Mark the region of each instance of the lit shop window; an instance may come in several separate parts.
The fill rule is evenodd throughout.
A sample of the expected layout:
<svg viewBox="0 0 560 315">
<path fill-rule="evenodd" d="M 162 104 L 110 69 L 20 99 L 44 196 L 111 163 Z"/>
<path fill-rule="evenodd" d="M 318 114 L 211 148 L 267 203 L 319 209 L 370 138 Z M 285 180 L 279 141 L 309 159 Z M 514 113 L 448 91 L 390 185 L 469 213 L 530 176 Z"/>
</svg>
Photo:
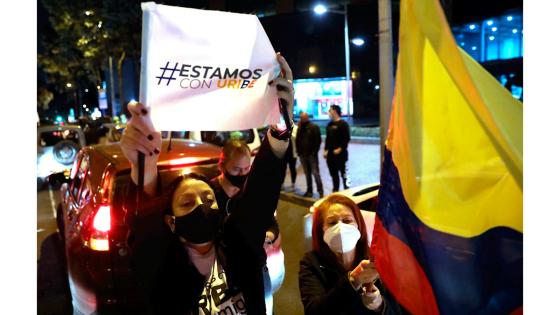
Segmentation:
<svg viewBox="0 0 560 315">
<path fill-rule="evenodd" d="M 340 105 L 343 117 L 344 116 L 353 114 L 353 105 L 351 95 L 351 83 L 347 83 L 344 77 L 338 78 L 304 79 L 294 80 L 295 98 L 294 114 L 298 116 L 300 112 L 306 112 L 314 119 L 328 119 L 328 110 L 331 105 Z"/>
<path fill-rule="evenodd" d="M 501 16 L 457 26 L 452 28 L 457 44 L 479 62 L 517 58 L 523 56 L 523 23 L 521 10 L 511 13 Z"/>
</svg>

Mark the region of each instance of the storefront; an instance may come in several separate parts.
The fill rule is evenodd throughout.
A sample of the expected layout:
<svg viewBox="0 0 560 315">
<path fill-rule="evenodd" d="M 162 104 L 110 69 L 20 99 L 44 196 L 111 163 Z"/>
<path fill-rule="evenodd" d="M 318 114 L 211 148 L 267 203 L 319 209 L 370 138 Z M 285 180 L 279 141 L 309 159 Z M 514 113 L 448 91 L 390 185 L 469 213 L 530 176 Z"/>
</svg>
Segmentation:
<svg viewBox="0 0 560 315">
<path fill-rule="evenodd" d="M 340 105 L 343 116 L 352 116 L 353 112 L 353 105 L 352 98 L 347 95 L 352 95 L 351 84 L 348 84 L 344 77 L 336 77 L 334 78 L 304 79 L 294 80 L 295 100 L 294 112 L 296 116 L 301 112 L 307 112 L 312 119 L 329 119 L 328 112 L 330 105 Z"/>
</svg>

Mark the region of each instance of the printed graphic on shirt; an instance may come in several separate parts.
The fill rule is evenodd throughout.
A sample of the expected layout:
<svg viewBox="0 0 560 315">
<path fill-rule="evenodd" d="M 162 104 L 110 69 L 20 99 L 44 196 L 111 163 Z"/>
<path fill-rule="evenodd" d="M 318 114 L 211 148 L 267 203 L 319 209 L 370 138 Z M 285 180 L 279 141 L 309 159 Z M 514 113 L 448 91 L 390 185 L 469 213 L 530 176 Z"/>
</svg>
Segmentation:
<svg viewBox="0 0 560 315">
<path fill-rule="evenodd" d="M 246 314 L 245 302 L 241 292 L 232 290 L 228 288 L 225 273 L 221 266 L 216 260 L 212 269 L 210 276 L 205 285 L 202 294 L 199 299 L 199 315 L 229 315 Z"/>
</svg>

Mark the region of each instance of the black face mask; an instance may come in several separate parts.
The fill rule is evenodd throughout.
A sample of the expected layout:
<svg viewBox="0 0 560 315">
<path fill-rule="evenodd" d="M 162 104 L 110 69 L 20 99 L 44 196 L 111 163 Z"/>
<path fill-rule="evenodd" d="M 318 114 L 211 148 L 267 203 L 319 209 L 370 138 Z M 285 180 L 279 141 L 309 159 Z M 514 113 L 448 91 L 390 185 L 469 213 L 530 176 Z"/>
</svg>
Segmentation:
<svg viewBox="0 0 560 315">
<path fill-rule="evenodd" d="M 175 233 L 184 238 L 191 243 L 196 244 L 202 244 L 214 240 L 218 232 L 219 227 L 223 218 L 222 212 L 217 209 L 212 209 L 208 204 L 202 204 L 186 215 L 175 217 Z"/>
<path fill-rule="evenodd" d="M 224 175 L 231 183 L 233 185 L 239 188 L 242 188 L 243 184 L 244 184 L 247 177 L 247 175 L 236 175 L 236 176 L 229 174 L 230 173 L 226 171 L 224 174 Z"/>
</svg>

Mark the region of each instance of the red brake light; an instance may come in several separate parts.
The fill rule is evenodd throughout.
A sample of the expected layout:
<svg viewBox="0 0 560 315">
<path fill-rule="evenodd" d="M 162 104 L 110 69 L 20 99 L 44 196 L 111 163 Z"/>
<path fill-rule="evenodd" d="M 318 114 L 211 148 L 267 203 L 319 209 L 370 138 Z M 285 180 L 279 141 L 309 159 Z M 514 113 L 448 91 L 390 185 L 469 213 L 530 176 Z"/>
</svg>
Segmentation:
<svg viewBox="0 0 560 315">
<path fill-rule="evenodd" d="M 109 251 L 109 232 L 111 228 L 111 210 L 110 206 L 106 205 L 101 205 L 98 209 L 93 218 L 92 224 L 90 232 L 89 243 L 89 247 L 94 250 L 101 251 Z"/>
<path fill-rule="evenodd" d="M 109 231 L 111 226 L 110 207 L 108 206 L 100 206 L 100 207 L 96 214 L 94 218 L 93 225 L 93 226 L 96 231 L 103 232 L 107 232 Z"/>
<path fill-rule="evenodd" d="M 178 165 L 186 165 L 193 164 L 202 160 L 204 160 L 207 158 L 193 157 L 182 157 L 184 158 L 179 158 L 158 163 L 158 164 L 163 165 L 177 166 Z"/>
</svg>

